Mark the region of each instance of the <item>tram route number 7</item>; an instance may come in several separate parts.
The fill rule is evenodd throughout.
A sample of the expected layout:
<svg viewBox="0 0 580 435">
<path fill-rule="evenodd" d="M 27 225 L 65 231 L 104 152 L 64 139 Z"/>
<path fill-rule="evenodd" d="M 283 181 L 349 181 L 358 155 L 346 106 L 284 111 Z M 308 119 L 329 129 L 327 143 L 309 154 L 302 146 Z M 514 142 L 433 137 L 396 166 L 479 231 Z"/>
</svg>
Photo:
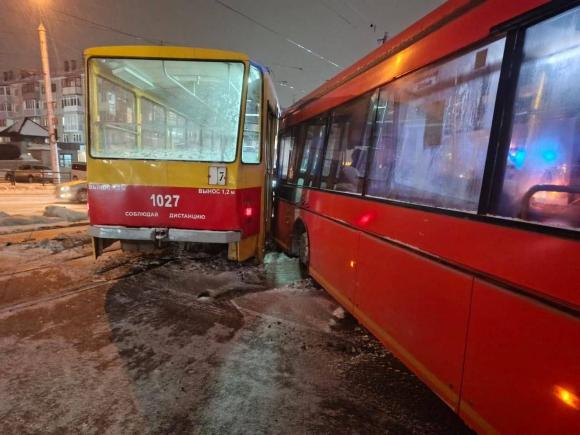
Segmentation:
<svg viewBox="0 0 580 435">
<path fill-rule="evenodd" d="M 153 207 L 160 207 L 173 208 L 177 207 L 180 199 L 180 195 L 173 195 L 151 194 L 150 199 L 152 203 Z"/>
<path fill-rule="evenodd" d="M 226 185 L 226 167 L 214 166 L 210 166 L 208 176 L 208 185 Z"/>
</svg>

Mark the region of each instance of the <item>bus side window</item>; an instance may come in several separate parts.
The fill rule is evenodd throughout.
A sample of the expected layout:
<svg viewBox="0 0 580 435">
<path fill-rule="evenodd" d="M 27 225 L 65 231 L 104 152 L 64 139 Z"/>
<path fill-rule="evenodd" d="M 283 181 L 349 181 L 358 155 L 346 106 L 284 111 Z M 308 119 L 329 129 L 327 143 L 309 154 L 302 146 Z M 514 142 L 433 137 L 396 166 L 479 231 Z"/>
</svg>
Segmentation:
<svg viewBox="0 0 580 435">
<path fill-rule="evenodd" d="M 371 163 L 367 180 L 367 194 L 371 196 L 383 196 L 385 188 L 395 160 L 396 127 L 395 113 L 397 112 L 392 93 L 386 88 L 382 88 L 378 99 L 375 126 L 372 141 L 372 154 Z"/>
<path fill-rule="evenodd" d="M 321 116 L 309 122 L 306 128 L 306 134 L 303 152 L 299 169 L 299 176 L 297 182 L 298 185 L 312 187 L 317 184 L 317 178 L 319 170 L 326 133 L 327 116 Z"/>
<path fill-rule="evenodd" d="M 365 175 L 371 126 L 375 115 L 374 109 L 376 97 L 376 92 L 365 95 L 342 105 L 332 111 L 329 139 L 324 158 L 321 181 L 321 187 L 338 191 L 349 192 L 361 194 Z"/>
<path fill-rule="evenodd" d="M 483 177 L 505 43 L 505 39 L 501 39 L 440 64 L 429 66 L 401 78 L 381 88 L 373 157 L 367 191 L 369 195 L 429 206 L 477 212 Z"/>
<path fill-rule="evenodd" d="M 577 54 L 580 43 L 580 6 L 560 15 L 533 26 L 525 32 L 524 55 L 517 86 L 511 134 L 501 195 L 498 201 L 496 213 L 503 216 L 575 228 L 580 228 L 580 91 L 578 81 L 580 74 L 580 59 Z"/>
<path fill-rule="evenodd" d="M 260 147 L 261 131 L 262 91 L 262 76 L 260 70 L 251 64 L 248 80 L 248 88 L 247 95 L 242 148 L 242 163 L 258 164 L 261 160 L 261 145 Z"/>
<path fill-rule="evenodd" d="M 305 124 L 301 123 L 293 128 L 294 144 L 292 151 L 290 155 L 290 161 L 288 171 L 288 182 L 295 185 L 298 177 L 299 168 L 304 150 L 305 128 Z"/>
<path fill-rule="evenodd" d="M 278 163 L 278 175 L 282 181 L 288 180 L 289 163 L 290 165 L 290 158 L 294 144 L 294 137 L 291 129 L 290 131 L 283 133 L 280 139 L 280 150 L 279 155 L 280 160 Z"/>
</svg>

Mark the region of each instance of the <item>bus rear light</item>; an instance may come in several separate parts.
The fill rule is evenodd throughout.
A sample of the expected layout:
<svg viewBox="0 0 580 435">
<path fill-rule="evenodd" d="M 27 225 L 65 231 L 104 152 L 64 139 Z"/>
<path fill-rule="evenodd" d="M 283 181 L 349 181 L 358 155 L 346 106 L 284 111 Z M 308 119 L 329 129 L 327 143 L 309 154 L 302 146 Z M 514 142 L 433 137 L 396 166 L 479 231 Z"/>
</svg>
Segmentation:
<svg viewBox="0 0 580 435">
<path fill-rule="evenodd" d="M 243 213 L 245 217 L 249 217 L 248 218 L 253 216 L 253 208 L 251 207 L 245 207 Z"/>
</svg>

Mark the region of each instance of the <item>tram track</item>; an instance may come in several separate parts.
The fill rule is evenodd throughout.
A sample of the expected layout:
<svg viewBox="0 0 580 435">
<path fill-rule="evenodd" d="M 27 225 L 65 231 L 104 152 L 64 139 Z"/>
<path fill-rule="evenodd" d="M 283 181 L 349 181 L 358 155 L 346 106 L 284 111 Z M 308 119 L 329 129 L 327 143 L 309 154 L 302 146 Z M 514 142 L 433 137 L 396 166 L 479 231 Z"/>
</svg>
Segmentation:
<svg viewBox="0 0 580 435">
<path fill-rule="evenodd" d="M 120 275 L 91 282 L 75 286 L 70 286 L 55 294 L 7 305 L 0 307 L 0 320 L 20 311 L 45 303 L 51 302 L 71 296 L 97 289 L 103 286 L 117 283 L 129 278 L 134 277 L 163 266 L 175 260 L 174 258 L 163 260 L 149 264 L 142 268 L 136 268 Z M 125 266 L 132 262 L 128 261 L 117 264 L 115 267 L 108 268 L 100 272 L 96 272 L 99 274 L 110 272 L 112 270 Z"/>
<path fill-rule="evenodd" d="M 77 224 L 72 224 L 62 227 L 55 227 L 40 229 L 22 231 L 0 234 L 0 244 L 4 243 L 17 244 L 35 241 L 46 240 L 52 238 L 56 235 L 82 231 L 84 229 L 88 229 L 88 223 L 79 223 Z"/>
<path fill-rule="evenodd" d="M 92 252 L 84 254 L 69 258 L 64 259 L 61 263 L 55 264 L 46 264 L 33 267 L 25 269 L 8 272 L 0 273 L 0 279 L 5 278 L 10 278 L 26 273 L 45 270 L 50 269 L 62 269 L 63 263 L 67 263 L 93 256 Z M 39 257 L 38 259 L 43 258 Z"/>
</svg>

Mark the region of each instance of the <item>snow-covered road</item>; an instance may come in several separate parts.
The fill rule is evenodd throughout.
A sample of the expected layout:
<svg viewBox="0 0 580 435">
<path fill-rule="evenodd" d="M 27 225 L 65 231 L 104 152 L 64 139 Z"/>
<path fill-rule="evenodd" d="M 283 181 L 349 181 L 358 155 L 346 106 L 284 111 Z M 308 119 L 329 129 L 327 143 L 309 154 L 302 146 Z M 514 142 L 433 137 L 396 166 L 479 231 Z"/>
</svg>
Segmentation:
<svg viewBox="0 0 580 435">
<path fill-rule="evenodd" d="M 470 432 L 452 411 L 319 288 L 309 280 L 299 280 L 297 262 L 278 252 L 268 253 L 265 266 L 227 262 L 224 253 L 188 252 L 177 249 L 150 256 L 123 253 L 115 245 L 97 261 L 92 258 L 89 238 L 84 231 L 69 231 L 48 239 L 0 245 L 0 433 L 192 433 L 199 434 L 245 433 L 252 434 L 352 433 L 441 434 Z"/>
<path fill-rule="evenodd" d="M 18 186 L 15 188 L 9 188 L 3 185 L 4 189 L 0 189 L 0 212 L 4 212 L 10 215 L 22 215 L 26 216 L 41 215 L 47 205 L 57 205 L 64 206 L 72 210 L 86 212 L 87 208 L 86 204 L 73 203 L 59 200 L 55 197 L 55 187 L 51 185 L 49 186 L 34 185 L 30 187 L 26 186 Z"/>
<path fill-rule="evenodd" d="M 12 186 L 7 184 L 0 184 L 0 234 L 4 234 L 16 232 L 28 232 L 43 228 L 68 226 L 72 222 L 81 222 L 87 220 L 87 205 L 59 200 L 55 197 L 55 186 L 44 186 L 37 184 Z"/>
</svg>

